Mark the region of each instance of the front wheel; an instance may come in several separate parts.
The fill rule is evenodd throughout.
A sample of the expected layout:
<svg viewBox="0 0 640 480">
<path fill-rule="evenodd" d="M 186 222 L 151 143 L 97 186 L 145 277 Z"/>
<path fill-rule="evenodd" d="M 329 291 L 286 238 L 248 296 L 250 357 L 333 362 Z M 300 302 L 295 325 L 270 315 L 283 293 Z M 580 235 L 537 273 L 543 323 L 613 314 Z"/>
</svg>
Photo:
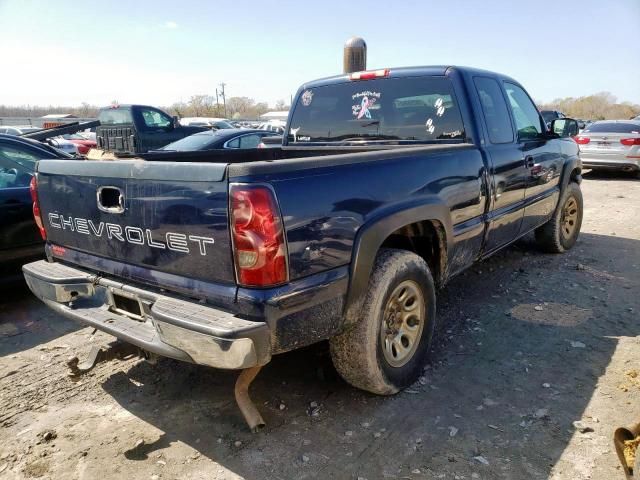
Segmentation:
<svg viewBox="0 0 640 480">
<path fill-rule="evenodd" d="M 392 249 L 380 249 L 370 278 L 368 290 L 360 315 L 355 324 L 341 334 L 330 340 L 331 354 L 334 365 L 342 377 L 353 386 L 376 394 L 387 395 L 393 394 L 416 381 L 421 374 L 428 355 L 435 325 L 435 287 L 428 265 L 420 256 L 408 251 Z"/>
<path fill-rule="evenodd" d="M 579 185 L 571 181 L 566 187 L 560 199 L 559 205 L 551 219 L 546 223 L 534 231 L 537 244 L 545 251 L 551 253 L 562 253 L 572 248 L 576 242 L 580 232 L 583 215 L 583 198 Z"/>
</svg>

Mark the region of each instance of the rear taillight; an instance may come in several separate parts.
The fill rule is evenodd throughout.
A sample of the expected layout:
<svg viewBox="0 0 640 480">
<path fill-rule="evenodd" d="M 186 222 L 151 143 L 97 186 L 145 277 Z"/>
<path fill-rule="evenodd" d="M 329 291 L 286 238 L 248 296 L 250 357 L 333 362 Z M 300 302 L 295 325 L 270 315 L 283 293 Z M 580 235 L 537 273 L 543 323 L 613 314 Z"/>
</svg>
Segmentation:
<svg viewBox="0 0 640 480">
<path fill-rule="evenodd" d="M 46 240 L 46 233 L 42 221 L 38 198 L 37 191 L 37 180 L 35 175 L 31 178 L 30 187 L 30 192 L 33 204 L 33 214 L 35 222 L 39 230 L 41 236 L 43 240 Z"/>
<path fill-rule="evenodd" d="M 581 145 L 587 144 L 590 142 L 590 138 L 588 137 L 581 136 L 577 136 L 575 137 L 574 138 L 575 142 Z"/>
<path fill-rule="evenodd" d="M 626 146 L 631 146 L 640 145 L 640 137 L 636 138 L 630 138 L 622 139 L 621 138 L 620 143 Z"/>
<path fill-rule="evenodd" d="M 284 283 L 288 280 L 287 257 L 282 221 L 277 202 L 274 192 L 269 187 L 262 185 L 252 185 L 230 184 L 230 219 L 232 234 L 236 275 L 239 284 L 245 286 L 267 287 Z"/>
<path fill-rule="evenodd" d="M 380 70 L 354 72 L 350 74 L 350 80 L 365 80 L 384 77 L 388 76 L 390 72 L 389 69 L 379 69 Z"/>
</svg>

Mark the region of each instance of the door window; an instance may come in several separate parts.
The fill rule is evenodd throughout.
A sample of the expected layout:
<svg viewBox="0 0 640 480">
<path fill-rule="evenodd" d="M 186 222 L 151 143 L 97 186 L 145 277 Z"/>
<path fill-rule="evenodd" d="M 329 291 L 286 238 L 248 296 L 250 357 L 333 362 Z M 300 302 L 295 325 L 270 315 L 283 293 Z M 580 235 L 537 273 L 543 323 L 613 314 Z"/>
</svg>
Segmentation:
<svg viewBox="0 0 640 480">
<path fill-rule="evenodd" d="M 492 144 L 496 144 L 509 143 L 513 141 L 513 130 L 506 103 L 499 84 L 495 79 L 484 77 L 475 77 L 474 81 L 481 104 L 488 131 L 489 139 Z"/>
<path fill-rule="evenodd" d="M 172 119 L 166 115 L 157 110 L 151 109 L 141 109 L 141 113 L 146 127 L 150 129 L 166 128 L 172 124 Z"/>
<path fill-rule="evenodd" d="M 242 149 L 246 149 L 257 148 L 260 142 L 261 138 L 259 135 L 247 135 L 240 138 L 240 148 Z"/>
<path fill-rule="evenodd" d="M 519 141 L 536 139 L 540 137 L 543 131 L 541 118 L 537 109 L 525 91 L 516 85 L 505 82 L 505 87 L 509 101 L 514 117 L 518 134 Z"/>
<path fill-rule="evenodd" d="M 38 159 L 35 154 L 9 146 L 0 144 L 0 188 L 28 187 L 30 183 L 35 164 Z"/>
<path fill-rule="evenodd" d="M 256 134 L 248 135 L 233 139 L 226 144 L 226 148 L 243 149 L 248 149 L 257 148 L 261 140 L 261 136 Z"/>
</svg>

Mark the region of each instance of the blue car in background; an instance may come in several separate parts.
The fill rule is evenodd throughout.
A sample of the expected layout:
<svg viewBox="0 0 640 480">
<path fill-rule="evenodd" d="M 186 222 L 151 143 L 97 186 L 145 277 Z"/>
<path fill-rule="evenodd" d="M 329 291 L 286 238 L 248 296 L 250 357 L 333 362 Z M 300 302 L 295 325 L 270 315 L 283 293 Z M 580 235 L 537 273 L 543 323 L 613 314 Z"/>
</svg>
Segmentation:
<svg viewBox="0 0 640 480">
<path fill-rule="evenodd" d="M 13 135 L 0 134 L 0 276 L 11 272 L 27 260 L 44 254 L 43 247 L 44 243 L 33 217 L 30 185 L 36 162 L 42 159 L 69 159 L 73 157 L 45 144 Z"/>
<path fill-rule="evenodd" d="M 221 130 L 206 131 L 194 134 L 171 143 L 153 152 L 161 152 L 165 151 L 178 152 L 200 151 L 224 149 L 254 149 L 259 147 L 264 137 L 273 137 L 274 133 L 266 130 L 250 129 L 219 129 Z"/>
</svg>

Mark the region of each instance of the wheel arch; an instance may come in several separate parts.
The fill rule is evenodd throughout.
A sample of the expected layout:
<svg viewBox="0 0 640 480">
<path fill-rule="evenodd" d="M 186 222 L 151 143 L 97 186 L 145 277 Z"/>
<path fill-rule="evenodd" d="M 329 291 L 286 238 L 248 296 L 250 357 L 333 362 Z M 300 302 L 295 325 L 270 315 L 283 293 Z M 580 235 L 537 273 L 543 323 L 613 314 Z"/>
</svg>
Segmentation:
<svg viewBox="0 0 640 480">
<path fill-rule="evenodd" d="M 426 203 L 398 206 L 392 210 L 379 214 L 365 223 L 357 232 L 352 254 L 349 285 L 345 309 L 345 321 L 348 325 L 356 318 L 366 294 L 370 277 L 378 250 L 385 247 L 409 250 L 425 258 L 432 272 L 436 285 L 443 285 L 446 275 L 448 254 L 452 237 L 452 227 L 449 208 L 437 199 L 431 199 Z M 426 238 L 427 242 L 420 243 L 415 240 Z"/>
</svg>

